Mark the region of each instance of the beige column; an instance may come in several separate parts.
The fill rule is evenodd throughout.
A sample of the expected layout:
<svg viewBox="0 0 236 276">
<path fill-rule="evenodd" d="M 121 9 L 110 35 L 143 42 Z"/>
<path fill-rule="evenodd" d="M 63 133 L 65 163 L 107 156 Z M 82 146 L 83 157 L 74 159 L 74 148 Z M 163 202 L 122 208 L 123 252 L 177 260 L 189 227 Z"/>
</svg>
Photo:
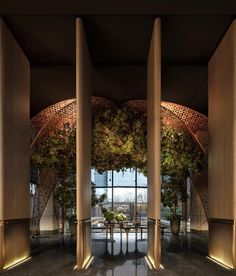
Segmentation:
<svg viewBox="0 0 236 276">
<path fill-rule="evenodd" d="M 154 269 L 158 269 L 160 266 L 160 113 L 161 101 L 160 97 L 161 93 L 161 24 L 160 19 L 155 19 L 151 43 L 148 60 L 148 80 L 147 104 L 148 146 L 147 144 L 148 150 L 147 175 L 148 179 L 148 249 L 147 256 Z"/>
<path fill-rule="evenodd" d="M 236 73 L 236 21 L 233 22 L 212 57 L 208 65 L 209 113 L 209 204 L 209 256 L 222 263 L 232 268 L 236 268 L 236 258 L 235 254 L 236 246 L 235 236 L 236 208 L 236 139 Z"/>
<path fill-rule="evenodd" d="M 0 114 L 0 269 L 4 269 L 13 265 L 27 258 L 30 254 L 29 243 L 29 174 L 29 121 L 29 94 L 30 72 L 29 62 L 6 26 L 2 19 L 0 19 Z"/>
<path fill-rule="evenodd" d="M 76 86 L 77 108 L 77 159 L 76 163 L 77 167 L 77 222 L 78 220 L 77 229 L 77 268 L 80 270 L 86 268 L 91 259 L 91 117 L 90 94 L 90 83 L 91 85 L 90 76 L 90 60 L 82 21 L 79 17 L 76 21 Z"/>
</svg>

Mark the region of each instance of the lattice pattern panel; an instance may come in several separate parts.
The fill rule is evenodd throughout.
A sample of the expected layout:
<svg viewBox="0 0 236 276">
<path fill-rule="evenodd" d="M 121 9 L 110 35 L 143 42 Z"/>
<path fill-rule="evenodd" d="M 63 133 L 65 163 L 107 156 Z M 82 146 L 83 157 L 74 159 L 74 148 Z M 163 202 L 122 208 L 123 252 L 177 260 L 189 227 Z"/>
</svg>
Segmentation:
<svg viewBox="0 0 236 276">
<path fill-rule="evenodd" d="M 207 151 L 207 137 L 208 133 L 207 129 L 207 125 L 205 125 L 207 122 L 207 118 L 203 115 L 190 109 L 183 106 L 170 103 L 166 102 L 161 102 L 161 120 L 163 125 L 169 125 L 178 131 L 186 132 L 189 133 L 205 154 Z M 142 112 L 140 113 L 146 112 L 147 106 L 146 100 L 133 100 L 125 103 L 124 106 L 127 106 L 133 110 L 137 112 Z M 200 123 L 200 127 L 194 126 Z M 187 121 L 190 120 L 190 122 Z"/>
<path fill-rule="evenodd" d="M 55 109 L 51 105 L 52 112 L 55 114 L 52 116 L 47 115 L 47 121 L 45 120 L 42 128 L 33 134 L 31 145 L 31 153 L 40 141 L 42 141 L 44 137 L 48 137 L 51 133 L 53 133 L 58 129 L 63 128 L 64 124 L 68 123 L 73 126 L 75 124 L 76 118 L 76 100 L 70 101 L 71 102 L 66 102 L 68 103 L 61 108 L 60 110 L 58 106 L 57 105 L 57 110 L 55 113 Z M 40 118 L 42 118 L 41 115 L 40 113 Z M 36 121 L 36 116 L 34 118 Z M 49 112 L 49 109 L 46 111 Z M 39 120 L 37 120 L 38 124 Z"/>
<path fill-rule="evenodd" d="M 189 108 L 173 103 L 166 102 L 162 102 L 161 104 L 162 106 L 175 114 L 180 120 L 184 122 L 187 127 L 189 128 L 189 132 L 191 132 L 194 136 L 199 145 L 200 145 L 205 153 L 207 153 L 208 149 L 208 118 L 202 114 Z"/>
<path fill-rule="evenodd" d="M 145 113 L 147 109 L 147 104 L 146 100 L 131 100 L 133 101 L 129 101 L 124 104 L 124 106 L 126 106 L 130 108 L 131 110 L 142 113 Z"/>
<path fill-rule="evenodd" d="M 52 105 L 43 110 L 31 119 L 31 140 L 33 141 L 42 128 L 54 117 L 57 112 L 58 112 L 70 103 L 76 101 L 73 99 L 68 99 L 70 100 L 65 100 Z"/>
<path fill-rule="evenodd" d="M 100 97 L 96 97 L 95 96 L 91 97 L 91 103 L 92 113 L 95 113 L 99 111 L 99 110 L 104 111 L 102 110 L 112 109 L 116 109 L 117 107 L 113 102 L 105 98 Z"/>
<path fill-rule="evenodd" d="M 42 169 L 40 173 L 39 183 L 37 185 L 34 197 L 33 204 L 33 208 L 31 222 L 31 231 L 32 235 L 36 235 L 39 234 L 40 226 L 40 220 L 42 216 L 48 201 L 55 187 L 57 176 L 56 178 L 55 172 L 51 169 Z"/>
</svg>

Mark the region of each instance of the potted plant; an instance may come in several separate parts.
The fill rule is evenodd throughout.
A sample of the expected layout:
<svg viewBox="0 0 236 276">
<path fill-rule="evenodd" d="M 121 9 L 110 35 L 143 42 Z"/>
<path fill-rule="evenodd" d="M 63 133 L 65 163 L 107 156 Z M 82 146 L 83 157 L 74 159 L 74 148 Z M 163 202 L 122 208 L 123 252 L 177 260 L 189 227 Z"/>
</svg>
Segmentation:
<svg viewBox="0 0 236 276">
<path fill-rule="evenodd" d="M 121 213 L 116 213 L 115 216 L 115 220 L 118 221 L 116 222 L 120 224 L 120 227 L 122 225 L 124 221 L 126 221 L 127 218 L 125 214 Z"/>
<path fill-rule="evenodd" d="M 68 221 L 70 233 L 73 237 L 76 233 L 76 196 L 75 179 L 75 175 L 70 175 L 72 176 L 69 176 L 65 179 L 60 181 L 56 187 L 55 190 L 54 194 L 57 201 L 62 210 L 63 210 L 64 216 L 63 221 L 64 219 Z"/>
<path fill-rule="evenodd" d="M 168 217 L 170 221 L 170 225 L 172 234 L 177 235 L 178 235 L 180 228 L 181 215 L 179 214 L 180 210 L 181 198 L 181 194 L 178 181 L 175 181 L 175 178 L 167 177 L 166 176 L 162 182 L 161 193 L 162 202 L 164 207 L 168 207 L 169 209 L 169 213 Z"/>
<path fill-rule="evenodd" d="M 102 208 L 102 212 L 107 223 L 109 224 L 113 221 L 114 221 L 116 214 L 114 211 L 109 210 L 106 208 Z"/>
<path fill-rule="evenodd" d="M 161 171 L 162 179 L 161 190 L 162 202 L 164 207 L 169 207 L 169 217 L 171 225 L 172 234 L 176 234 L 179 232 L 180 224 L 181 203 L 186 202 L 187 197 L 186 182 L 187 178 L 193 173 L 201 173 L 207 165 L 207 161 L 205 157 L 194 142 L 191 136 L 184 132 L 178 132 L 170 126 L 162 126 L 161 131 Z"/>
</svg>

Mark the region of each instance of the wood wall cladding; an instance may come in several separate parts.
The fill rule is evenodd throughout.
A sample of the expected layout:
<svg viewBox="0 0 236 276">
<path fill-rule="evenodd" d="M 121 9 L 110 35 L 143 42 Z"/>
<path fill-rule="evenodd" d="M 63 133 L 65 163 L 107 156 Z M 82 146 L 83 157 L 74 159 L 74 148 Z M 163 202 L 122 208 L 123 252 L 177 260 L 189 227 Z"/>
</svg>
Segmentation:
<svg viewBox="0 0 236 276">
<path fill-rule="evenodd" d="M 235 245 L 235 235 L 236 197 L 236 149 L 235 145 L 236 137 L 236 127 L 235 123 L 236 115 L 236 77 L 235 73 L 236 61 L 236 21 L 233 22 L 212 57 L 208 65 L 209 113 L 209 169 L 208 173 L 209 199 L 209 210 L 210 232 L 209 255 L 218 260 L 232 267 L 236 267 L 236 258 L 234 253 Z M 224 236 L 224 243 L 220 242 L 221 236 Z M 229 226 L 228 221 L 231 222 Z"/>
<path fill-rule="evenodd" d="M 30 214 L 29 205 L 29 163 L 30 131 L 29 108 L 30 82 L 30 67 L 27 59 L 2 19 L 0 19 L 0 114 L 0 233 L 0 269 L 11 265 L 29 256 L 29 218 Z"/>
</svg>

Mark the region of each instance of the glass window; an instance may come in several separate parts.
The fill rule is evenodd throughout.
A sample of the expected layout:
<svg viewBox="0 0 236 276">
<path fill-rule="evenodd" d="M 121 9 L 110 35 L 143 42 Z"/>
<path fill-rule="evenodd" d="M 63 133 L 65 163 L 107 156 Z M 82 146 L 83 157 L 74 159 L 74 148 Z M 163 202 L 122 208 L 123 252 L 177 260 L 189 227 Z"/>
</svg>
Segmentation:
<svg viewBox="0 0 236 276">
<path fill-rule="evenodd" d="M 102 194 L 106 194 L 107 197 L 105 201 L 103 202 L 111 202 L 112 200 L 112 189 L 110 188 L 97 188 L 96 186 L 96 194 L 98 197 L 102 195 Z"/>
<path fill-rule="evenodd" d="M 137 188 L 137 202 L 140 203 L 146 203 L 147 201 L 147 189 L 145 188 Z"/>
<path fill-rule="evenodd" d="M 114 186 L 135 186 L 135 170 L 133 169 L 126 169 L 126 170 L 118 172 L 114 171 L 113 173 L 114 181 Z"/>
<path fill-rule="evenodd" d="M 115 202 L 135 202 L 135 189 L 133 188 L 114 188 L 113 191 L 114 191 L 113 200 Z"/>
<path fill-rule="evenodd" d="M 94 183 L 96 187 L 107 187 L 112 185 L 112 173 L 110 171 L 106 172 L 105 172 L 101 174 L 95 170 L 93 168 L 91 171 L 91 179 L 93 183 Z"/>
<path fill-rule="evenodd" d="M 137 172 L 137 186 L 147 187 L 147 178 L 143 173 L 139 172 Z"/>
<path fill-rule="evenodd" d="M 107 173 L 108 177 L 107 179 L 108 181 L 108 186 L 112 186 L 112 171 L 108 171 Z"/>
<path fill-rule="evenodd" d="M 99 216 L 103 217 L 101 211 L 103 207 L 110 209 L 112 209 L 116 212 L 122 212 L 127 215 L 127 220 L 134 221 L 140 220 L 141 221 L 146 220 L 147 204 L 147 177 L 140 172 L 136 172 L 136 170 L 132 169 L 128 169 L 119 172 L 113 171 L 108 171 L 100 175 L 96 170 L 92 170 L 92 179 L 95 184 L 96 189 L 96 193 L 98 197 L 105 193 L 107 196 L 106 200 L 99 206 L 98 210 L 93 209 L 93 216 Z M 137 186 L 135 185 L 137 180 Z"/>
</svg>

